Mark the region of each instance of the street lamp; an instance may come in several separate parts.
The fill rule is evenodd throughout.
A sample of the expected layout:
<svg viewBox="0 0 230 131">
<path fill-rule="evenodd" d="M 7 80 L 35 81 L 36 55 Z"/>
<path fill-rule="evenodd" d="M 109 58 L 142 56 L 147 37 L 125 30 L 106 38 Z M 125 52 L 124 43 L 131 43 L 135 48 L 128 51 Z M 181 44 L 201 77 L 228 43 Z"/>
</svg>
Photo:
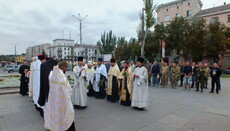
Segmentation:
<svg viewBox="0 0 230 131">
<path fill-rule="evenodd" d="M 86 16 L 82 18 L 80 14 L 80 12 L 77 17 L 74 15 L 71 16 L 73 17 L 79 21 L 80 23 L 80 44 L 82 44 L 82 21 L 86 19 L 88 16 L 87 14 Z"/>
</svg>

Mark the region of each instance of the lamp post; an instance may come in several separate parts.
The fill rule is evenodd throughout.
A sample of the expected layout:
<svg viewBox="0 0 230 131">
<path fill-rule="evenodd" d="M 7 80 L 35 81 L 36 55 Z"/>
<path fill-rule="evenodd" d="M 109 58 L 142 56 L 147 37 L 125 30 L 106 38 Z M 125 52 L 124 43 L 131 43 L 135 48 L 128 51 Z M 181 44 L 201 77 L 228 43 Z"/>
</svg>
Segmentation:
<svg viewBox="0 0 230 131">
<path fill-rule="evenodd" d="M 80 44 L 82 44 L 82 21 L 86 19 L 88 16 L 87 14 L 85 17 L 81 17 L 80 12 L 77 17 L 74 15 L 71 16 L 73 17 L 79 21 L 80 23 Z"/>
</svg>

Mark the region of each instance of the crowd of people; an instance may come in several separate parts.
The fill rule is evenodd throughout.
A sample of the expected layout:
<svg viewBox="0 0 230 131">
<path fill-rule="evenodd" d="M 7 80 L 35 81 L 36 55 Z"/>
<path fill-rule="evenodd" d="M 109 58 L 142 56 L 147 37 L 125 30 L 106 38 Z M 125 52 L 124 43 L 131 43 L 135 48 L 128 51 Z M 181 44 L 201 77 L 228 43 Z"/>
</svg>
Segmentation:
<svg viewBox="0 0 230 131">
<path fill-rule="evenodd" d="M 208 83 L 210 76 L 211 78 L 211 89 L 210 93 L 214 93 L 214 89 L 218 95 L 221 88 L 220 77 L 222 73 L 220 68 L 219 68 L 217 63 L 214 63 L 212 67 L 211 65 L 210 68 L 207 63 L 199 63 L 191 62 L 193 63 L 187 62 L 181 62 L 179 63 L 173 62 L 169 67 L 166 62 L 159 64 L 155 61 L 152 65 L 148 62 L 147 61 L 146 68 L 147 68 L 149 73 L 149 77 L 152 78 L 152 85 L 157 87 L 161 84 L 162 88 L 168 87 L 167 86 L 170 81 L 171 88 L 175 89 L 179 87 L 184 87 L 185 90 L 189 90 L 192 88 L 196 88 L 195 92 L 196 91 L 200 91 L 203 92 L 203 89 L 208 89 Z M 149 81 L 149 85 L 151 84 Z"/>
<path fill-rule="evenodd" d="M 121 105 L 130 106 L 140 111 L 144 110 L 148 105 L 148 87 L 150 86 L 166 88 L 170 80 L 171 87 L 176 89 L 180 79 L 180 85 L 189 90 L 195 86 L 197 91 L 203 92 L 203 89 L 208 87 L 208 79 L 210 75 L 212 79 L 212 87 L 210 93 L 214 93 L 214 85 L 216 85 L 216 93 L 219 93 L 220 89 L 220 79 L 221 71 L 216 63 L 213 66 L 213 68 L 209 68 L 207 62 L 203 65 L 199 62 L 197 65 L 193 62 L 191 67 L 189 62 L 182 62 L 178 64 L 174 62 L 170 66 L 165 62 L 159 64 L 155 61 L 152 65 L 149 61 L 145 62 L 143 58 L 139 57 L 134 64 L 134 62 L 124 61 L 117 63 L 115 59 L 111 59 L 109 63 L 105 63 L 101 57 L 96 62 L 90 61 L 86 62 L 83 57 L 77 57 L 78 64 L 73 68 L 74 80 L 74 85 L 70 84 L 68 79 L 65 74 L 69 64 L 65 61 L 58 61 L 52 58 L 46 58 L 46 55 L 41 54 L 31 59 L 32 61 L 29 67 L 27 61 L 20 67 L 21 81 L 20 90 L 20 94 L 25 95 L 29 95 L 32 99 L 36 108 L 40 113 L 43 118 L 44 116 L 45 123 L 44 125 L 46 129 L 58 131 L 75 131 L 74 120 L 74 108 L 79 109 L 83 109 L 87 108 L 87 97 L 94 97 L 98 99 L 106 99 L 113 103 L 120 102 Z"/>
</svg>

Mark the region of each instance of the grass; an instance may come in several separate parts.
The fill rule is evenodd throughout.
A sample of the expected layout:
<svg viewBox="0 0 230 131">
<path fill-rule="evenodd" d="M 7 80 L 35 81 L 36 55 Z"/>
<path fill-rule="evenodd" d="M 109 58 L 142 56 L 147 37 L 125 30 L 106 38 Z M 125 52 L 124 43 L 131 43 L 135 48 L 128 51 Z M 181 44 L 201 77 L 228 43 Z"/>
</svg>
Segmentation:
<svg viewBox="0 0 230 131">
<path fill-rule="evenodd" d="M 221 78 L 230 78 L 230 75 L 228 74 L 225 74 L 221 75 Z"/>
</svg>

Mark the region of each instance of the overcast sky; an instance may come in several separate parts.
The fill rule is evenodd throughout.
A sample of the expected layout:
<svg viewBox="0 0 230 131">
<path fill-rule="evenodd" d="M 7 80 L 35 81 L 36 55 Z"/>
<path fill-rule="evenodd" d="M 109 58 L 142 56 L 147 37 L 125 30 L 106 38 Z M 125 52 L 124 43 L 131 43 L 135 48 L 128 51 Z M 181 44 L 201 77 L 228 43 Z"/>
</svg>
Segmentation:
<svg viewBox="0 0 230 131">
<path fill-rule="evenodd" d="M 101 32 L 112 30 L 115 35 L 119 37 L 124 36 L 127 38 L 136 37 L 136 32 L 139 22 L 139 15 L 140 11 L 143 6 L 142 0 L 0 0 L 0 54 L 14 54 L 14 46 L 16 43 L 17 49 L 17 53 L 20 54 L 25 52 L 27 47 L 37 45 L 44 43 L 52 43 L 53 40 L 59 38 L 63 38 L 62 32 L 64 31 L 64 38 L 69 39 L 70 33 L 71 31 L 71 38 L 79 42 L 79 23 L 71 16 L 80 13 L 83 16 L 88 15 L 87 19 L 83 23 L 83 42 L 89 44 L 95 44 L 100 38 Z M 203 4 L 203 9 L 208 8 L 215 6 L 221 5 L 225 2 L 230 3 L 230 0 L 202 0 Z M 155 4 L 160 4 L 172 1 L 173 0 L 155 0 Z"/>
</svg>

